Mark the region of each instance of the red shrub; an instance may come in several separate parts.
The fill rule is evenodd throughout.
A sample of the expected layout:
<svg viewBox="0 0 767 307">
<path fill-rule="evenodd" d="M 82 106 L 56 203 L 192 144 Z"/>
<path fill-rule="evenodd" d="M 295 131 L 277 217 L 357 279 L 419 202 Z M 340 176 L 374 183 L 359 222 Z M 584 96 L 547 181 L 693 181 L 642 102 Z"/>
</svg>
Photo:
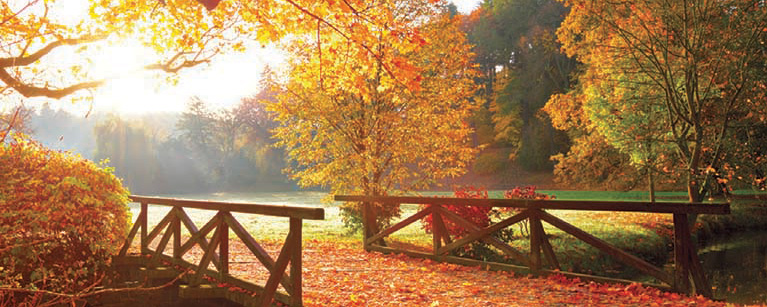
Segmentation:
<svg viewBox="0 0 767 307">
<path fill-rule="evenodd" d="M 480 227 L 485 227 L 490 225 L 490 213 L 492 209 L 491 207 L 479 206 L 465 206 L 443 205 L 444 208 L 453 212 Z M 466 187 L 459 187 L 454 190 L 454 197 L 460 198 L 481 199 L 488 199 L 488 191 L 484 188 L 478 188 L 471 186 Z M 448 232 L 449 233 L 454 236 L 461 236 L 469 231 L 444 218 L 443 219 Z M 428 232 L 432 232 L 432 216 L 429 215 L 424 218 L 423 228 Z"/>
</svg>

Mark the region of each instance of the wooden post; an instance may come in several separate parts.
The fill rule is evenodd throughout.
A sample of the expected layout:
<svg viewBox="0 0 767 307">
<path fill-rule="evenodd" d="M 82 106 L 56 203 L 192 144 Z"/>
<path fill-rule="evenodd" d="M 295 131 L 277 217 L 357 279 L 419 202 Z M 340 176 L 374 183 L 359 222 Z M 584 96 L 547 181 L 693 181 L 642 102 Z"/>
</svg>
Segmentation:
<svg viewBox="0 0 767 307">
<path fill-rule="evenodd" d="M 177 210 L 177 218 L 173 220 L 172 225 L 173 235 L 174 239 L 173 246 L 173 257 L 177 259 L 182 259 L 181 246 L 181 215 L 179 211 L 183 210 L 179 207 L 174 209 Z"/>
<path fill-rule="evenodd" d="M 442 228 L 438 221 L 442 221 L 440 212 L 441 206 L 437 205 L 431 205 L 434 207 L 432 211 L 432 224 L 433 246 L 433 254 L 438 256 L 438 252 L 442 245 L 441 241 L 443 234 L 442 232 L 447 230 Z"/>
<path fill-rule="evenodd" d="M 139 216 L 140 220 L 136 222 L 140 223 L 141 231 L 140 243 L 141 247 L 141 254 L 148 254 L 149 252 L 147 239 L 148 233 L 148 204 L 145 202 L 141 202 L 141 212 L 145 214 Z"/>
<path fill-rule="evenodd" d="M 302 219 L 296 218 L 290 218 L 290 232 L 296 234 L 292 238 L 294 247 L 291 251 L 290 262 L 290 277 L 292 288 L 292 293 L 290 293 L 291 306 L 302 306 Z"/>
<path fill-rule="evenodd" d="M 374 207 L 374 203 L 368 202 L 363 202 L 363 206 L 362 210 L 363 216 L 363 233 L 365 241 L 364 245 L 365 251 L 370 251 L 369 245 L 366 240 L 376 235 L 379 231 L 377 221 L 376 211 Z M 375 242 L 371 242 L 370 244 L 377 244 L 385 246 L 385 241 L 381 238 Z"/>
<path fill-rule="evenodd" d="M 269 277 L 260 295 L 260 302 L 258 305 L 266 307 L 267 306 L 271 306 L 272 299 L 273 299 L 277 288 L 284 275 L 286 269 L 290 261 L 293 254 L 293 249 L 300 248 L 300 242 L 296 242 L 296 233 L 290 230 L 282 247 L 282 248 L 272 268 L 271 268 Z M 296 228 L 291 228 L 292 230 Z"/>
<path fill-rule="evenodd" d="M 529 218 L 530 224 L 529 230 L 530 232 L 530 256 L 531 270 L 536 274 L 540 271 L 542 267 L 541 254 L 541 244 L 542 234 L 537 226 L 541 224 L 539 214 L 540 210 L 532 208 L 528 210 L 532 211 Z"/>
<path fill-rule="evenodd" d="M 434 220 L 435 226 L 439 228 L 439 231 L 441 235 L 440 237 L 445 244 L 449 244 L 452 243 L 452 239 L 450 238 L 450 234 L 447 229 L 446 224 L 445 224 L 443 215 L 441 213 L 437 216 L 440 217 Z M 439 212 L 442 212 L 448 210 L 443 207 L 439 206 Z"/>
<path fill-rule="evenodd" d="M 690 283 L 689 276 L 690 260 L 688 244 L 689 244 L 689 228 L 686 214 L 677 213 L 673 214 L 674 232 L 674 255 L 675 259 L 674 280 L 673 288 L 677 291 L 684 293 L 690 293 Z"/>
<path fill-rule="evenodd" d="M 220 234 L 219 256 L 221 265 L 220 266 L 219 272 L 222 279 L 229 273 L 229 229 L 228 225 L 222 217 L 219 223 L 219 236 Z"/>
<path fill-rule="evenodd" d="M 371 214 L 369 206 L 370 206 L 369 202 L 362 202 L 361 205 L 362 220 L 363 234 L 363 246 L 364 250 L 369 251 L 369 244 L 373 243 L 368 243 L 368 239 L 373 235 L 370 228 L 369 221 L 369 217 Z"/>
<path fill-rule="evenodd" d="M 547 237 L 539 216 L 534 222 L 531 219 L 530 226 L 531 228 L 535 228 L 539 235 L 540 248 L 542 248 L 543 254 L 551 267 L 558 270 L 561 269 L 552 246 L 549 241 Z M 532 216 L 538 216 L 537 212 Z M 540 262 L 542 268 L 542 262 Z"/>
</svg>

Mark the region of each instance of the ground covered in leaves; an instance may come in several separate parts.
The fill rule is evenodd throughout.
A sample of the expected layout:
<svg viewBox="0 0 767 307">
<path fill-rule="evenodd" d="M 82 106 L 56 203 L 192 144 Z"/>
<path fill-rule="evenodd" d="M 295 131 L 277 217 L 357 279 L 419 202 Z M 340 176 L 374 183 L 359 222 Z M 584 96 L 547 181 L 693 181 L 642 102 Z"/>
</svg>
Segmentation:
<svg viewBox="0 0 767 307">
<path fill-rule="evenodd" d="M 511 273 L 487 271 L 480 268 L 441 263 L 399 255 L 389 255 L 363 251 L 359 244 L 351 242 L 335 242 L 324 240 L 305 240 L 303 262 L 304 305 L 309 306 L 530 306 L 534 305 L 547 306 L 728 306 L 724 303 L 715 302 L 702 297 L 688 297 L 638 285 L 602 284 L 555 276 L 536 278 L 515 275 Z M 255 262 L 249 258 L 247 249 L 235 240 L 231 247 L 234 258 L 230 274 L 262 284 L 266 277 L 266 272 Z M 269 253 L 276 255 L 280 245 L 261 242 Z"/>
<path fill-rule="evenodd" d="M 308 226 L 303 245 L 303 297 L 305 306 L 543 306 L 734 306 L 726 303 L 712 301 L 702 297 L 690 297 L 633 284 L 602 284 L 555 276 L 536 278 L 508 273 L 487 271 L 480 268 L 446 264 L 399 255 L 386 255 L 374 252 L 370 253 L 363 251 L 359 238 L 339 234 L 338 230 L 329 230 L 324 226 L 317 229 Z M 637 217 L 632 214 L 603 216 L 591 219 L 585 219 L 565 214 L 560 217 L 587 226 L 591 232 L 599 232 L 605 221 L 621 226 L 625 233 L 632 231 L 642 231 L 656 233 L 661 237 L 667 237 L 670 222 L 666 216 L 656 215 Z M 236 236 L 230 236 L 230 275 L 264 286 L 269 273 Z M 256 238 L 266 251 L 276 260 L 285 235 L 286 225 L 272 225 L 259 220 L 259 225 L 268 225 L 267 229 L 258 229 L 250 231 L 267 237 Z M 185 260 L 195 263 L 202 257 L 203 251 L 196 247 L 183 256 Z M 408 243 L 419 243 L 421 236 L 406 237 Z M 599 221 L 599 225 L 591 227 L 584 220 Z M 626 240 L 637 244 L 633 237 L 629 236 Z M 164 253 L 170 255 L 173 248 L 169 247 Z M 615 234 L 611 229 L 605 229 L 605 233 Z M 154 247 L 158 240 L 149 245 Z"/>
</svg>

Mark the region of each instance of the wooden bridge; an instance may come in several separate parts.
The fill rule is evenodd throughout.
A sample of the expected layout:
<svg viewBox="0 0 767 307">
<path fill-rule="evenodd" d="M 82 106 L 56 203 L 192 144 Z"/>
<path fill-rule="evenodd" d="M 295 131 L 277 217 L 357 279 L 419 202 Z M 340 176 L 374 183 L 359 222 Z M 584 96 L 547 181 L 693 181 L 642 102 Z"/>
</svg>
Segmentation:
<svg viewBox="0 0 767 307">
<path fill-rule="evenodd" d="M 659 281 L 662 287 L 685 293 L 696 293 L 711 297 L 711 288 L 698 259 L 695 245 L 691 238 L 688 216 L 694 214 L 729 214 L 729 204 L 714 204 L 532 200 L 437 198 L 431 197 L 374 197 L 339 195 L 335 200 L 363 202 L 364 250 L 388 253 L 398 253 L 445 262 L 504 270 L 522 271 L 538 274 L 560 273 L 569 276 L 609 281 L 628 282 L 609 278 L 559 271 L 560 266 L 542 224 L 546 222 L 630 266 L 638 269 Z M 278 303 L 293 306 L 303 306 L 302 255 L 302 219 L 324 220 L 324 209 L 316 208 L 189 200 L 136 196 L 131 196 L 133 201 L 140 204 L 140 211 L 125 243 L 113 264 L 129 279 L 141 282 L 146 287 L 172 285 L 163 294 L 143 300 L 163 305 L 183 305 L 211 301 L 236 306 L 268 306 Z M 674 215 L 674 267 L 670 271 L 659 268 L 588 233 L 548 213 L 544 209 L 661 213 Z M 288 218 L 289 229 L 281 247 L 270 246 L 272 255 L 248 232 L 238 219 L 243 213 Z M 431 214 L 432 219 L 432 251 L 428 252 L 389 247 L 384 241 L 388 236 Z M 503 208 L 519 208 L 521 212 L 482 229 L 445 208 L 446 205 L 459 206 L 485 206 Z M 373 202 L 393 204 L 417 204 L 426 205 L 422 210 L 383 230 L 377 229 L 371 206 Z M 449 252 L 476 241 L 483 241 L 524 265 L 487 262 L 452 256 Z M 230 273 L 231 260 L 243 255 L 230 255 L 230 243 L 245 246 L 255 260 L 247 263 L 248 268 L 258 266 L 266 275 L 263 283 L 252 282 L 253 278 L 238 278 Z M 530 225 L 530 250 L 524 253 L 493 237 L 493 233 L 526 220 Z M 201 228 L 188 216 L 194 209 L 208 212 L 209 219 Z M 461 237 L 452 237 L 446 230 L 446 220 L 471 231 Z M 165 215 L 154 227 L 149 224 L 150 211 Z M 231 243 L 230 238 L 240 241 Z"/>
<path fill-rule="evenodd" d="M 324 220 L 324 208 L 317 208 L 190 200 L 137 196 L 131 196 L 132 201 L 140 204 L 140 212 L 119 254 L 114 260 L 114 266 L 128 266 L 122 275 L 138 275 L 131 279 L 154 279 L 173 282 L 172 291 L 178 298 L 162 304 L 179 304 L 179 300 L 218 300 L 245 306 L 269 306 L 276 302 L 292 306 L 302 306 L 302 219 Z M 231 213 L 252 214 L 289 218 L 289 230 L 278 256 L 274 260 Z M 229 250 L 231 232 L 251 251 L 268 275 L 265 284 L 261 285 L 232 276 L 229 272 L 231 256 Z M 200 229 L 186 213 L 189 209 L 213 211 L 212 217 Z M 150 206 L 171 208 L 161 221 L 152 228 L 148 223 Z M 183 258 L 195 248 L 201 249 L 203 257 L 186 257 L 200 260 L 194 263 Z M 129 253 L 135 240 L 139 241 L 138 253 Z M 281 286 L 283 291 L 277 290 Z M 182 235 L 182 226 L 185 231 Z"/>
<path fill-rule="evenodd" d="M 696 293 L 711 298 L 712 291 L 698 258 L 696 246 L 692 239 L 688 219 L 689 215 L 706 214 L 730 214 L 730 206 L 726 203 L 712 204 L 657 202 L 623 202 L 544 200 L 490 199 L 439 198 L 433 197 L 379 197 L 336 195 L 335 201 L 359 202 L 363 203 L 364 250 L 388 253 L 403 253 L 411 256 L 459 264 L 486 267 L 497 270 L 527 271 L 536 274 L 557 273 L 575 277 L 614 282 L 631 282 L 611 278 L 560 271 L 560 266 L 542 224 L 545 222 L 567 233 L 624 263 L 645 273 L 661 282 L 661 287 L 684 293 Z M 612 245 L 544 211 L 545 209 L 560 210 L 582 210 L 616 212 L 639 212 L 672 214 L 674 226 L 674 271 L 669 272 Z M 433 245 L 431 253 L 386 246 L 384 238 L 429 215 L 432 217 L 433 225 L 432 229 Z M 443 207 L 447 205 L 456 206 L 480 206 L 506 208 L 519 208 L 520 212 L 497 223 L 482 228 Z M 451 256 L 450 252 L 473 242 L 482 240 L 525 266 L 518 266 L 509 264 L 485 262 L 473 259 Z M 383 230 L 377 229 L 375 212 L 372 208 L 372 203 L 387 204 L 418 204 L 427 206 L 418 212 Z M 530 233 L 530 249 L 528 253 L 524 253 L 490 235 L 525 220 L 529 221 Z M 446 220 L 467 229 L 469 233 L 459 238 L 451 237 L 445 226 Z M 550 268 L 542 267 L 544 258 Z"/>
</svg>

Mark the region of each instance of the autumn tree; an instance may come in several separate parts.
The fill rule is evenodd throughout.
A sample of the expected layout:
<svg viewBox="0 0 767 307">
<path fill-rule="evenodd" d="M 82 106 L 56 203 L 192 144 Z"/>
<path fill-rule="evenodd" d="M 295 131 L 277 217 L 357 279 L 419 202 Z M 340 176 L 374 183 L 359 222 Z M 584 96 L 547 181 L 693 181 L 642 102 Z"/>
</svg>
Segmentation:
<svg viewBox="0 0 767 307">
<path fill-rule="evenodd" d="M 292 49 L 294 54 L 288 81 L 284 84 L 277 102 L 271 103 L 268 108 L 276 113 L 281 126 L 274 130 L 279 142 L 287 151 L 291 166 L 288 171 L 301 187 L 326 186 L 334 193 L 355 193 L 374 196 L 386 195 L 396 190 L 402 191 L 424 189 L 440 178 L 462 174 L 476 152 L 467 139 L 472 130 L 465 121 L 475 108 L 475 103 L 470 99 L 475 90 L 470 48 L 453 20 L 443 12 L 441 6 L 420 2 L 395 1 L 369 4 L 364 10 L 380 15 L 391 15 L 396 22 L 415 26 L 420 36 L 416 38 L 390 28 L 373 29 L 376 40 L 368 45 L 375 55 L 336 42 L 343 39 L 324 26 L 319 26 L 319 36 L 295 41 Z M 416 87 L 391 76 L 385 64 L 377 55 L 383 55 L 398 67 L 418 76 L 419 82 Z M 379 207 L 382 224 L 399 213 L 397 207 Z M 306 51 L 316 48 L 321 57 L 308 57 Z M 417 44 L 401 45 L 402 40 L 415 40 Z M 357 31 L 369 31 L 360 27 Z"/>
<path fill-rule="evenodd" d="M 637 1 L 613 2 L 573 0 L 565 3 L 572 9 L 558 32 L 558 36 L 566 52 L 583 63 L 583 70 L 578 77 L 578 85 L 570 93 L 552 98 L 547 109 L 552 118 L 575 117 L 589 119 L 593 132 L 602 136 L 610 145 L 631 156 L 635 163 L 645 161 L 646 167 L 684 177 L 690 201 L 699 202 L 716 189 L 714 185 L 739 176 L 759 180 L 752 169 L 744 174 L 739 162 L 758 158 L 753 150 L 743 150 L 749 143 L 738 141 L 736 135 L 746 135 L 765 120 L 764 107 L 764 37 L 767 24 L 767 8 L 759 1 L 736 0 L 722 1 Z M 578 110 L 581 114 L 565 113 L 566 110 Z"/>
<path fill-rule="evenodd" d="M 24 97 L 46 97 L 58 99 L 102 85 L 110 77 L 95 75 L 89 59 L 105 45 L 118 43 L 127 38 L 152 48 L 157 55 L 154 60 L 145 64 L 142 68 L 172 73 L 207 62 L 215 55 L 234 50 L 241 50 L 244 40 L 257 40 L 263 44 L 277 41 L 289 34 L 297 35 L 315 32 L 320 25 L 332 30 L 355 48 L 375 54 L 368 43 L 376 39 L 367 28 L 384 27 L 415 36 L 411 30 L 394 21 L 390 15 L 373 15 L 365 9 L 367 1 L 360 0 L 323 2 L 304 0 L 274 1 L 192 1 L 180 0 L 158 1 L 138 1 L 134 0 L 78 2 L 27 0 L 0 3 L 0 36 L 4 42 L 0 49 L 0 79 L 4 84 L 2 95 L 20 95 Z M 376 56 L 389 71 L 406 80 L 416 76 L 406 72 L 398 73 L 393 62 L 379 54 Z M 51 56 L 59 51 L 72 53 L 65 61 Z"/>
</svg>

